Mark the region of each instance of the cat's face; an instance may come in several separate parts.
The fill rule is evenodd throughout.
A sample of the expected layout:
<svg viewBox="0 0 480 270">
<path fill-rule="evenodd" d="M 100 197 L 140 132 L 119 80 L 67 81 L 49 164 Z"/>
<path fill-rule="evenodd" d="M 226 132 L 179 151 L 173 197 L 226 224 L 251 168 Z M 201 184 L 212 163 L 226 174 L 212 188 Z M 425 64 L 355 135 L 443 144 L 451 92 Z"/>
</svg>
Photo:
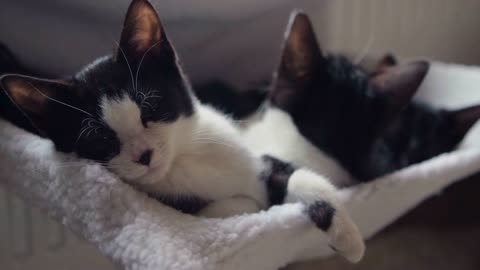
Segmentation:
<svg viewBox="0 0 480 270">
<path fill-rule="evenodd" d="M 467 133 L 480 117 L 480 105 L 476 105 L 456 110 L 437 109 L 420 103 L 412 103 L 402 112 L 401 116 L 395 119 L 384 132 L 383 139 L 390 146 L 392 154 L 399 153 L 394 158 L 398 159 L 398 162 L 406 166 L 411 164 L 420 162 L 432 157 L 452 150 L 459 144 Z"/>
<path fill-rule="evenodd" d="M 339 56 L 324 56 L 318 44 L 311 24 L 306 14 L 297 14 L 292 17 L 284 46 L 281 62 L 273 82 L 270 100 L 273 105 L 285 111 L 289 114 L 302 135 L 318 147 L 323 150 L 346 162 L 354 162 L 353 155 L 363 156 L 388 121 L 402 109 L 410 100 L 419 86 L 428 70 L 428 64 L 424 62 L 417 62 L 396 67 L 372 75 L 343 57 Z"/>
<path fill-rule="evenodd" d="M 188 132 L 194 117 L 194 107 L 188 84 L 185 80 L 177 63 L 177 58 L 153 7 L 146 0 L 134 0 L 129 8 L 121 38 L 118 51 L 115 55 L 102 58 L 89 65 L 70 79 L 58 81 L 45 80 L 17 75 L 7 75 L 2 77 L 1 82 L 9 97 L 32 122 L 41 134 L 51 139 L 59 150 L 67 152 L 75 152 L 81 157 L 101 162 L 125 179 L 138 182 L 150 174 L 161 175 L 167 173 L 175 154 L 176 149 Z"/>
</svg>

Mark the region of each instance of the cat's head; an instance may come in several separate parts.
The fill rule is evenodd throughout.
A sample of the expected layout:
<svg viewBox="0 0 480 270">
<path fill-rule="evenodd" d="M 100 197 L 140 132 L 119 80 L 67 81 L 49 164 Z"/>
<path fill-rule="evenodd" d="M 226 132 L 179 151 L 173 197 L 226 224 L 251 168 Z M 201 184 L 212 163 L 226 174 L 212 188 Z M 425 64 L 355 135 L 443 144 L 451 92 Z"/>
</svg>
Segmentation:
<svg viewBox="0 0 480 270">
<path fill-rule="evenodd" d="M 398 159 L 398 164 L 402 164 L 405 166 L 423 161 L 443 153 L 449 152 L 456 148 L 480 117 L 480 105 L 476 105 L 454 110 L 434 107 L 417 101 L 408 104 L 401 114 L 390 122 L 383 133 L 382 140 L 387 142 L 390 147 L 389 151 L 392 158 Z M 380 60 L 370 72 L 373 76 L 387 72 L 391 69 L 399 65 L 395 57 L 391 54 L 387 54 Z"/>
<path fill-rule="evenodd" d="M 337 157 L 346 153 L 359 153 L 368 148 L 387 123 L 407 105 L 417 90 L 428 70 L 429 64 L 420 61 L 392 67 L 373 74 L 354 64 L 345 57 L 334 55 L 324 55 L 318 43 L 312 25 L 307 15 L 300 13 L 294 13 L 291 18 L 289 26 L 287 31 L 280 64 L 273 81 L 270 99 L 271 104 L 287 112 L 291 117 L 302 135 L 318 147 Z"/>
<path fill-rule="evenodd" d="M 48 80 L 18 75 L 6 75 L 1 78 L 1 84 L 11 100 L 19 108 L 18 117 L 28 117 L 41 134 L 53 141 L 58 150 L 66 152 L 75 152 L 81 157 L 101 162 L 127 180 L 137 180 L 145 175 L 155 172 L 156 176 L 167 172 L 174 155 L 175 149 L 184 134 L 188 134 L 188 122 L 193 120 L 194 108 L 190 87 L 177 63 L 177 56 L 154 9 L 147 0 L 133 0 L 128 10 L 117 52 L 113 55 L 98 59 L 70 78 L 63 80 Z"/>
<path fill-rule="evenodd" d="M 420 162 L 432 157 L 455 149 L 469 131 L 480 118 L 480 105 L 475 105 L 456 110 L 438 109 L 422 104 L 417 104 L 415 110 L 411 105 L 400 118 L 392 123 L 385 132 L 385 139 L 389 140 L 393 151 L 397 147 L 404 147 L 403 151 L 398 152 L 402 154 L 398 156 L 407 165 Z M 408 127 L 401 123 L 409 123 Z"/>
</svg>

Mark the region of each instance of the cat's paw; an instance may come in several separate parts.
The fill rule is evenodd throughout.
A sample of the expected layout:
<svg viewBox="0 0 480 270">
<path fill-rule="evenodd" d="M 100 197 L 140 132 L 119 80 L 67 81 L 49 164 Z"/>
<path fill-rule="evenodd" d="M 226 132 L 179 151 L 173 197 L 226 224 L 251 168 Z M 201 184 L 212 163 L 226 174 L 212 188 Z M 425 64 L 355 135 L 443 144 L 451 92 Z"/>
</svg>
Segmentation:
<svg viewBox="0 0 480 270">
<path fill-rule="evenodd" d="M 289 179 L 288 188 L 287 201 L 292 202 L 299 201 L 305 203 L 307 213 L 310 218 L 317 228 L 326 233 L 328 237 L 329 243 L 332 249 L 352 262 L 359 262 L 365 253 L 365 246 L 363 238 L 359 230 L 346 211 L 341 204 L 337 203 L 335 198 L 336 192 L 336 188 L 325 178 L 307 170 L 301 169 L 294 172 Z"/>
<path fill-rule="evenodd" d="M 306 210 L 310 218 L 319 229 L 327 233 L 328 235 L 330 246 L 334 251 L 343 256 L 348 260 L 355 263 L 361 260 L 365 251 L 365 245 L 362 237 L 357 227 L 343 210 L 337 207 L 332 206 L 329 202 L 323 201 L 317 201 L 307 206 Z"/>
</svg>

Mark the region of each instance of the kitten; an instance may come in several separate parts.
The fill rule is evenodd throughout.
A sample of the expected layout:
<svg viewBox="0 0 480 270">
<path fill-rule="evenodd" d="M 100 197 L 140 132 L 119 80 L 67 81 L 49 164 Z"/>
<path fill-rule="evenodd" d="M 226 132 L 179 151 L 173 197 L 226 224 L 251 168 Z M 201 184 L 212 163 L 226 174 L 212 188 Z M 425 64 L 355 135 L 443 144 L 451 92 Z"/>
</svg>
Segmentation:
<svg viewBox="0 0 480 270">
<path fill-rule="evenodd" d="M 454 150 L 457 146 L 480 117 L 480 106 L 476 105 L 457 110 L 448 110 L 435 108 L 423 103 L 414 101 L 406 104 L 400 113 L 391 119 L 371 147 L 372 159 L 369 164 L 384 164 L 384 167 L 368 168 L 368 165 L 364 169 L 363 174 L 365 178 L 373 178 L 429 159 L 435 156 Z M 371 76 L 377 78 L 398 68 L 397 60 L 391 55 L 387 55 L 381 61 Z"/>
<path fill-rule="evenodd" d="M 335 203 L 335 189 L 328 180 L 305 169 L 298 169 L 278 159 L 266 156 L 261 157 L 249 150 L 233 122 L 210 107 L 202 105 L 193 95 L 189 84 L 180 68 L 176 54 L 153 7 L 147 0 L 134 0 L 128 10 L 118 49 L 115 55 L 99 58 L 70 78 L 62 80 L 46 80 L 23 75 L 6 75 L 0 78 L 1 83 L 11 101 L 29 118 L 40 134 L 52 140 L 57 150 L 77 155 L 104 165 L 128 183 L 169 205 L 185 212 L 211 217 L 223 217 L 238 214 L 256 212 L 271 205 L 288 202 L 304 202 L 307 224 L 305 231 L 313 245 L 326 232 L 333 248 L 352 261 L 358 261 L 363 255 L 365 245 L 357 228 L 343 208 Z"/>
<path fill-rule="evenodd" d="M 480 105 L 456 111 L 438 110 L 411 100 L 422 82 L 429 68 L 428 63 L 421 61 L 398 65 L 392 56 L 386 56 L 373 71 L 369 72 L 340 55 L 324 55 L 317 42 L 313 28 L 306 14 L 296 13 L 292 15 L 284 46 L 280 65 L 273 80 L 267 102 L 261 107 L 260 111 L 249 119 L 244 117 L 240 120 L 248 124 L 244 135 L 251 148 L 262 154 L 268 154 L 309 168 L 328 177 L 340 185 L 352 185 L 352 177 L 361 181 L 367 181 L 405 167 L 431 158 L 439 154 L 453 150 L 480 116 Z M 223 110 L 236 116 L 237 108 L 233 106 Z M 218 106 L 218 101 L 201 100 Z M 259 90 L 260 95 L 265 91 Z"/>
<path fill-rule="evenodd" d="M 480 106 L 453 112 L 438 110 L 411 101 L 422 82 L 429 68 L 428 63 L 420 61 L 394 66 L 388 64 L 391 59 L 386 58 L 383 64 L 373 74 L 369 74 L 342 56 L 324 55 L 317 42 L 313 27 L 306 15 L 300 15 L 294 20 L 285 44 L 280 65 L 273 83 L 269 100 L 272 106 L 286 113 L 304 138 L 336 160 L 357 180 L 366 181 L 433 157 L 441 153 L 453 150 L 476 120 L 480 117 Z"/>
</svg>

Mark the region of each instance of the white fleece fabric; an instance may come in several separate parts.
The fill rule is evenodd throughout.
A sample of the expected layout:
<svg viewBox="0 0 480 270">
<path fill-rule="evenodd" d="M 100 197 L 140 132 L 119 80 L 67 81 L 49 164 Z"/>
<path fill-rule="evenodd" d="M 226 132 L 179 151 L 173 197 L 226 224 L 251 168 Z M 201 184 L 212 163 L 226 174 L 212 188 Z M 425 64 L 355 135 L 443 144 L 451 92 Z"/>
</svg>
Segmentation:
<svg viewBox="0 0 480 270">
<path fill-rule="evenodd" d="M 121 269 L 143 270 L 169 269 L 277 269 L 292 261 L 302 249 L 302 232 L 308 222 L 301 204 L 287 204 L 254 214 L 222 219 L 205 219 L 182 214 L 151 199 L 122 182 L 99 165 L 54 151 L 52 143 L 22 131 L 5 122 L 0 120 L 0 183 L 8 186 L 30 202 L 49 212 L 52 216 L 95 245 L 101 253 L 110 258 Z M 338 191 L 340 199 L 345 205 L 365 237 L 369 238 L 425 199 L 437 193 L 447 186 L 480 170 L 480 150 L 477 144 L 473 143 L 458 150 L 410 167 L 377 180 Z M 326 238 L 319 246 L 325 257 L 333 255 Z M 480 73 L 476 70 L 476 80 L 480 82 Z M 464 67 L 456 67 L 461 71 Z"/>
</svg>

